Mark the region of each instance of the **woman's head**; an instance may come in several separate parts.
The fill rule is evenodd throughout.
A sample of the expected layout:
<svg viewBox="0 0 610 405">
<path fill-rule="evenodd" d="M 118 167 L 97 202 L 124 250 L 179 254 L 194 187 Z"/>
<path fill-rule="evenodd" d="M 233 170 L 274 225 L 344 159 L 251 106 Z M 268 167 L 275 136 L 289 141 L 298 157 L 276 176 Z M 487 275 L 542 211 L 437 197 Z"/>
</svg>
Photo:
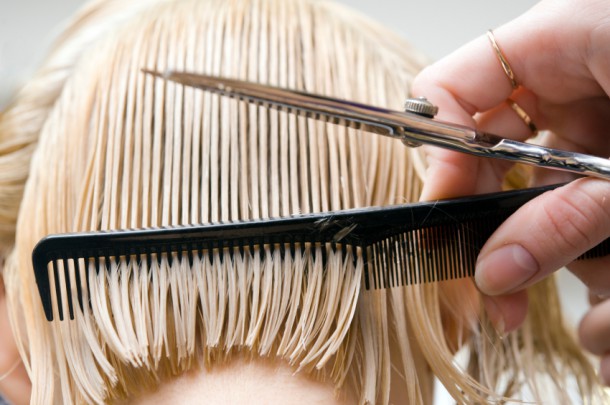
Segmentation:
<svg viewBox="0 0 610 405">
<path fill-rule="evenodd" d="M 30 311 L 22 338 L 34 355 L 29 359 L 35 385 L 49 379 L 42 364 L 54 365 L 60 377 L 56 389 L 87 401 L 128 394 L 199 364 L 210 366 L 240 352 L 283 359 L 297 369 L 335 382 L 339 386 L 366 379 L 376 399 L 378 377 L 364 376 L 352 364 L 383 360 L 353 355 L 364 344 L 354 313 L 359 299 L 361 269 L 342 257 L 330 258 L 327 265 L 304 254 L 288 264 L 270 253 L 208 269 L 203 261 L 189 268 L 165 261 L 149 269 L 129 267 L 100 271 L 98 281 L 91 280 L 91 310 L 69 322 L 47 323 L 41 316 L 29 262 L 32 248 L 42 236 L 53 233 L 148 227 L 270 217 L 416 200 L 420 185 L 409 150 L 383 138 L 258 107 L 168 83 L 143 73 L 141 69 L 197 71 L 263 82 L 382 105 L 399 106 L 421 64 L 414 53 L 381 43 L 379 28 L 336 4 L 312 1 L 193 1 L 149 2 L 147 7 L 98 2 L 90 8 L 94 14 L 117 13 L 112 29 L 104 27 L 108 18 L 99 24 L 103 34 L 76 51 L 72 66 L 42 125 L 17 228 L 16 255 L 11 259 L 29 293 L 16 295 Z M 33 347 L 33 332 L 52 350 Z M 64 46 L 79 46 L 66 37 Z"/>
<path fill-rule="evenodd" d="M 7 251 L 13 244 L 12 226 L 19 208 L 14 248 L 6 263 L 7 292 L 12 303 L 14 329 L 34 386 L 33 401 L 99 402 L 136 396 L 192 369 L 218 370 L 228 363 L 261 358 L 280 362 L 305 377 L 329 382 L 360 402 L 387 403 L 391 395 L 402 395 L 414 403 L 429 400 L 431 375 L 437 375 L 457 398 L 488 394 L 452 362 L 453 351 L 470 339 L 493 342 L 481 332 L 477 296 L 469 280 L 368 292 L 361 285 L 362 261 L 331 254 L 325 261 L 306 249 L 285 260 L 270 250 L 232 260 L 173 260 L 120 262 L 88 273 L 91 305 L 78 312 L 74 321 L 45 321 L 31 270 L 30 257 L 34 244 L 46 234 L 203 223 L 259 218 L 416 201 L 421 186 L 418 153 L 388 139 L 255 106 L 166 82 L 141 71 L 173 69 L 222 75 L 398 108 L 422 62 L 416 51 L 367 19 L 336 4 L 312 0 L 214 0 L 138 1 L 95 1 L 77 16 L 37 78 L 0 121 L 1 161 L 17 174 L 0 182 L 2 195 L 14 194 L 1 227 Z M 490 390 L 502 386 L 501 372 L 485 370 L 476 374 Z M 20 128 L 30 113 L 32 125 Z M 21 200 L 20 190 L 27 177 L 27 186 Z"/>
</svg>

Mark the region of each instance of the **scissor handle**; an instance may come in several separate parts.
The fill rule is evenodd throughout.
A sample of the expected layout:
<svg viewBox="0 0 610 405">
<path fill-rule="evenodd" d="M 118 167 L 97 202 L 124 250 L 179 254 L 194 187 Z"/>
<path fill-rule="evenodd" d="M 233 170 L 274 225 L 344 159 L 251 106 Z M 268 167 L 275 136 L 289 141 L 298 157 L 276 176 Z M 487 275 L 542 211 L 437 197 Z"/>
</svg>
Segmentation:
<svg viewBox="0 0 610 405">
<path fill-rule="evenodd" d="M 606 159 L 590 155 L 554 149 L 515 141 L 504 139 L 488 151 L 493 155 L 508 160 L 513 160 L 541 167 L 545 167 L 577 173 L 603 179 L 610 180 L 610 159 Z"/>
<path fill-rule="evenodd" d="M 423 123 L 421 117 L 416 120 L 410 120 L 409 125 L 405 125 L 402 141 L 409 145 L 424 144 L 429 144 L 483 157 L 496 158 L 518 162 L 540 167 L 560 170 L 603 179 L 610 180 L 610 159 L 584 154 L 555 149 L 508 139 L 492 134 L 477 131 L 471 128 L 429 119 Z"/>
</svg>

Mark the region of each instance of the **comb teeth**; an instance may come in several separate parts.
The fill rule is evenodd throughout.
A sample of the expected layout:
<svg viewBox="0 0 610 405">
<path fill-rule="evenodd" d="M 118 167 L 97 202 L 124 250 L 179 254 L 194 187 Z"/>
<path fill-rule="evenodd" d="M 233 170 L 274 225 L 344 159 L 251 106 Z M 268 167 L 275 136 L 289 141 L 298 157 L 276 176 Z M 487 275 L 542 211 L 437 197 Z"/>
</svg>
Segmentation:
<svg viewBox="0 0 610 405">
<path fill-rule="evenodd" d="M 74 319 L 77 304 L 83 312 L 85 303 L 90 307 L 90 273 L 109 272 L 112 267 L 120 265 L 127 267 L 133 265 L 138 267 L 143 266 L 150 270 L 152 262 L 171 267 L 176 258 L 178 262 L 187 261 L 190 267 L 198 260 L 211 268 L 216 264 L 229 260 L 233 262 L 238 256 L 244 259 L 248 256 L 251 261 L 259 261 L 263 263 L 267 260 L 266 254 L 273 255 L 278 252 L 282 261 L 289 256 L 294 260 L 298 255 L 312 262 L 320 262 L 324 267 L 329 262 L 328 258 L 333 254 L 339 254 L 343 260 L 352 260 L 356 267 L 361 248 L 336 243 L 279 242 L 271 235 L 266 243 L 252 245 L 244 243 L 227 247 L 234 241 L 216 241 L 205 246 L 191 247 L 185 250 L 174 249 L 175 246 L 166 245 L 163 249 L 152 247 L 145 252 L 122 254 L 107 254 L 98 249 L 89 250 L 83 249 L 62 252 L 62 256 L 50 259 L 43 269 L 36 269 L 36 277 L 46 317 L 50 322 L 57 315 L 61 321 L 66 318 Z"/>
<path fill-rule="evenodd" d="M 74 319 L 77 304 L 83 312 L 85 302 L 89 302 L 89 272 L 109 271 L 113 263 L 129 266 L 130 262 L 151 264 L 154 260 L 161 266 L 165 261 L 170 268 L 177 252 L 178 261 L 186 260 L 191 267 L 195 260 L 205 261 L 211 268 L 216 262 L 233 261 L 237 255 L 243 259 L 248 255 L 264 262 L 265 251 L 272 254 L 279 252 L 281 260 L 306 254 L 311 261 L 320 261 L 325 268 L 331 254 L 339 254 L 342 260 L 353 260 L 355 268 L 361 262 L 363 269 L 365 289 L 377 289 L 432 282 L 472 276 L 477 253 L 468 250 L 472 254 L 451 256 L 454 251 L 459 251 L 461 238 L 453 238 L 457 235 L 472 236 L 472 229 L 458 225 L 443 229 L 425 229 L 406 232 L 375 241 L 367 246 L 362 246 L 332 242 L 315 242 L 279 241 L 269 234 L 265 243 L 258 243 L 252 246 L 248 243 L 240 243 L 236 246 L 234 241 L 220 241 L 202 246 L 185 248 L 178 245 L 167 245 L 163 249 L 152 247 L 146 251 L 135 252 L 119 249 L 115 252 L 105 252 L 101 249 L 65 251 L 62 256 L 50 260 L 45 267 L 47 271 L 46 277 L 38 269 L 36 274 L 47 319 L 51 320 L 57 315 L 60 320 Z M 479 236 L 478 251 L 486 239 Z"/>
<path fill-rule="evenodd" d="M 555 186 L 428 203 L 349 210 L 284 218 L 180 227 L 57 235 L 48 236 L 39 242 L 33 253 L 34 272 L 46 317 L 51 322 L 56 312 L 61 320 L 67 317 L 73 319 L 77 310 L 75 300 L 82 311 L 85 304 L 89 305 L 90 283 L 89 276 L 91 272 L 109 271 L 111 262 L 151 266 L 154 260 L 161 264 L 166 261 L 171 268 L 174 256 L 192 266 L 195 260 L 207 261 L 210 265 L 217 261 L 232 260 L 237 256 L 244 258 L 248 256 L 264 262 L 267 252 L 279 252 L 281 259 L 303 255 L 305 259 L 320 262 L 326 267 L 329 257 L 339 253 L 343 260 L 353 260 L 356 266 L 362 265 L 365 289 L 375 289 L 441 281 L 473 276 L 477 255 L 487 239 L 503 221 L 527 201 Z M 581 257 L 592 258 L 610 254 L 610 238 Z"/>
</svg>

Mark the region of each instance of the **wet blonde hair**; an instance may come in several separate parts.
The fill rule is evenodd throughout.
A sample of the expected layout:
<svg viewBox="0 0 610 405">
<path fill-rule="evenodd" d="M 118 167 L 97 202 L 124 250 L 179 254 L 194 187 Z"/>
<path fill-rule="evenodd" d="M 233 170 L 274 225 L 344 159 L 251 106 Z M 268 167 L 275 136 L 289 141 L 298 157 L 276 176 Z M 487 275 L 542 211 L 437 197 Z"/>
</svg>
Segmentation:
<svg viewBox="0 0 610 405">
<path fill-rule="evenodd" d="M 547 301 L 533 302 L 528 320 L 522 330 L 502 339 L 487 324 L 470 280 L 370 291 L 361 286 L 362 260 L 331 253 L 325 262 L 306 248 L 281 260 L 277 251 L 210 262 L 202 257 L 191 265 L 182 260 L 118 263 L 98 272 L 88 271 L 91 306 L 77 311 L 75 321 L 45 321 L 30 264 L 32 247 L 41 237 L 53 233 L 148 227 L 282 216 L 293 214 L 416 201 L 421 189 L 422 158 L 413 150 L 381 137 L 258 107 L 168 83 L 141 73 L 141 69 L 175 69 L 229 76 L 398 108 L 425 60 L 407 44 L 360 15 L 331 2 L 310 0 L 232 0 L 122 1 L 94 1 L 76 16 L 43 68 L 0 119 L 0 237 L 8 255 L 4 277 L 11 306 L 13 329 L 33 385 L 32 403 L 98 403 L 128 397 L 194 367 L 212 367 L 239 352 L 282 359 L 301 372 L 331 381 L 339 388 L 352 390 L 361 403 L 388 403 L 392 390 L 405 390 L 410 403 L 430 403 L 432 376 L 438 377 L 457 402 L 482 402 L 531 391 L 538 400 L 548 384 L 566 395 L 565 381 L 575 381 L 583 396 L 596 395 L 593 371 L 562 327 L 556 294 L 551 281 L 539 285 Z M 460 366 L 453 357 L 459 347 L 470 356 L 469 366 Z"/>
</svg>

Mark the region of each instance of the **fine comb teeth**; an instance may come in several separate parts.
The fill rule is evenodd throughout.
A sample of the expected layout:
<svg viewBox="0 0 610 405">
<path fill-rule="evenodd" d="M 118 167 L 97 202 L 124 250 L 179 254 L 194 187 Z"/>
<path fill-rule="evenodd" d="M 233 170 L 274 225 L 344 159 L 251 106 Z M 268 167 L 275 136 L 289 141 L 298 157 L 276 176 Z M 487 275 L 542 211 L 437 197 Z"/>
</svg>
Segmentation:
<svg viewBox="0 0 610 405">
<path fill-rule="evenodd" d="M 88 271 L 107 271 L 111 262 L 136 260 L 140 263 L 150 264 L 155 260 L 188 260 L 190 264 L 195 256 L 213 261 L 240 255 L 262 255 L 265 250 L 279 250 L 283 257 L 308 248 L 312 256 L 320 255 L 324 262 L 330 251 L 342 252 L 345 257 L 349 251 L 356 260 L 362 259 L 364 266 L 364 283 L 367 290 L 454 279 L 473 276 L 477 255 L 488 238 L 503 221 L 527 201 L 556 186 L 552 186 L 427 203 L 348 210 L 328 213 L 302 215 L 285 218 L 149 229 L 51 235 L 41 240 L 33 251 L 33 262 L 36 280 L 47 320 L 53 320 L 55 312 L 62 321 L 66 316 L 73 320 L 76 299 L 82 311 L 88 292 Z M 610 238 L 581 257 L 586 258 L 601 257 L 610 253 Z"/>
</svg>

